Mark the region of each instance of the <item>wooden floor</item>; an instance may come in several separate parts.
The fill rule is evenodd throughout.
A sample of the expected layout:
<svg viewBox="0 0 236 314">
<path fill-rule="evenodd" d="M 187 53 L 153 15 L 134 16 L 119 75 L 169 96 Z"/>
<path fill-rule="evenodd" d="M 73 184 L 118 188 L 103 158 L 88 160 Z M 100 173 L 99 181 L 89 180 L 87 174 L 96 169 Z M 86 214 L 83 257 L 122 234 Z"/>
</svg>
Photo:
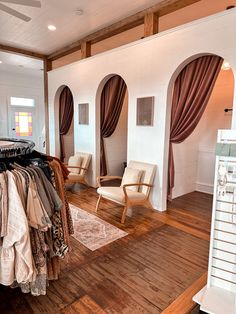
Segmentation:
<svg viewBox="0 0 236 314">
<path fill-rule="evenodd" d="M 77 313 L 161 313 L 164 309 L 166 313 L 187 314 L 191 306 L 191 292 L 203 285 L 206 279 L 212 199 L 209 195 L 198 192 L 194 192 L 174 200 L 168 207 L 168 211 L 164 213 L 156 212 L 139 207 L 134 209 L 133 216 L 127 218 L 125 225 L 120 225 L 121 207 L 107 201 L 102 201 L 98 216 L 129 233 L 129 235 L 93 252 L 82 246 L 79 242 L 72 238 L 73 249 L 68 260 L 64 261 L 63 269 L 59 280 L 51 282 L 46 296 L 35 297 L 23 294 L 17 289 L 0 286 L 0 313 L 62 313 L 66 314 Z M 93 213 L 97 198 L 96 191 L 90 187 L 75 193 L 68 193 L 69 201 L 76 205 Z"/>
</svg>

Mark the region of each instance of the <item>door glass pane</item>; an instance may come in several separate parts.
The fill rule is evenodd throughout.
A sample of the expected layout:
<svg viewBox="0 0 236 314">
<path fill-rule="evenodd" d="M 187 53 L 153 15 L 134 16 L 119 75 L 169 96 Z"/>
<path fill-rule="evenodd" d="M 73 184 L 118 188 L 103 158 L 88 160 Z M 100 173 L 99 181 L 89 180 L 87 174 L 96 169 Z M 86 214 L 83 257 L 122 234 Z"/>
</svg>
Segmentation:
<svg viewBox="0 0 236 314">
<path fill-rule="evenodd" d="M 15 124 L 16 136 L 21 136 L 19 137 L 26 136 L 32 136 L 32 113 L 30 112 L 15 112 Z"/>
<path fill-rule="evenodd" d="M 26 98 L 14 97 L 10 97 L 10 104 L 13 106 L 19 106 L 30 107 L 34 107 L 35 105 L 35 101 L 34 99 Z"/>
</svg>

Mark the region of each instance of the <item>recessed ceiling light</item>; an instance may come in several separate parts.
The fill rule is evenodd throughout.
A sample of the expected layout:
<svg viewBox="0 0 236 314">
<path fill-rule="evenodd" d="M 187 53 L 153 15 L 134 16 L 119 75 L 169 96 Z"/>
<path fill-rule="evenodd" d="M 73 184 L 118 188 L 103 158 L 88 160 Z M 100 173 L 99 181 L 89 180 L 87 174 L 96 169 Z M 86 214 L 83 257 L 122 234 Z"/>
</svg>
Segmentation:
<svg viewBox="0 0 236 314">
<path fill-rule="evenodd" d="M 51 31 L 55 31 L 56 30 L 56 26 L 52 25 L 48 25 L 48 29 Z"/>
<path fill-rule="evenodd" d="M 75 12 L 76 15 L 83 15 L 83 10 L 79 9 L 76 9 Z"/>
<path fill-rule="evenodd" d="M 2 64 L 4 62 L 0 60 L 0 64 Z"/>
</svg>

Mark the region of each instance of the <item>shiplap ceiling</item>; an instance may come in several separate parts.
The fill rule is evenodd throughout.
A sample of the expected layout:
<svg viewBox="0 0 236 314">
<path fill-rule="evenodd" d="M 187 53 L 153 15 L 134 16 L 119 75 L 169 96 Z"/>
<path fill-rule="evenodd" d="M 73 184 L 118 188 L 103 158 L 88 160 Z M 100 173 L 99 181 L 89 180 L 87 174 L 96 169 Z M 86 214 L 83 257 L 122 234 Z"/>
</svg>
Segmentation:
<svg viewBox="0 0 236 314">
<path fill-rule="evenodd" d="M 45 54 L 49 54 L 97 30 L 109 25 L 135 13 L 158 3 L 163 0 L 41 0 L 42 8 L 33 8 L 20 5 L 8 4 L 7 5 L 33 18 L 30 22 L 25 22 L 5 13 L 0 11 L 0 43 L 18 48 L 22 48 Z M 167 15 L 162 17 L 159 22 L 159 31 L 161 31 L 193 20 L 205 16 L 224 10 L 228 5 L 236 5 L 236 0 L 202 0 L 193 5 Z M 18 73 L 41 75 L 42 61 L 4 52 L 0 52 L 0 60 L 4 62 L 0 66 L 0 70 L 10 71 L 14 71 Z M 46 26 L 50 24 L 56 25 L 57 29 L 55 32 L 50 32 Z M 74 14 L 77 9 L 82 9 L 85 13 L 81 16 Z"/>
<path fill-rule="evenodd" d="M 30 22 L 25 22 L 4 12 L 0 11 L 0 43 L 15 47 L 22 48 L 45 54 L 49 54 L 72 42 L 77 40 L 95 31 L 111 24 L 137 12 L 158 3 L 163 0 L 41 0 L 42 8 L 33 8 L 9 3 L 8 6 L 25 14 L 32 18 Z M 48 24 L 52 24 L 58 27 L 56 31 L 52 32 L 47 29 Z M 76 15 L 77 8 L 83 10 L 83 15 Z"/>
<path fill-rule="evenodd" d="M 0 59 L 2 62 L 0 65 L 0 71 L 13 72 L 20 75 L 27 75 L 41 77 L 43 76 L 43 62 L 40 60 L 27 57 L 20 55 L 10 53 L 2 52 L 0 50 Z"/>
</svg>

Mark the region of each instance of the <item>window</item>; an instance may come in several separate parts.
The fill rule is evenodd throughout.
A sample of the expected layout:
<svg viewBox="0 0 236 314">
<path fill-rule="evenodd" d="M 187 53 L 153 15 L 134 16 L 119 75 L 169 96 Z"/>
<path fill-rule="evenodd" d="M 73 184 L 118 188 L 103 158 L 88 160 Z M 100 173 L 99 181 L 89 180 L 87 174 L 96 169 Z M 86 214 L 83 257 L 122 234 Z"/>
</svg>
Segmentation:
<svg viewBox="0 0 236 314">
<path fill-rule="evenodd" d="M 30 112 L 15 112 L 15 128 L 16 136 L 21 136 L 19 137 L 26 136 L 32 136 L 32 113 Z"/>
<path fill-rule="evenodd" d="M 30 107 L 34 107 L 35 105 L 35 100 L 30 98 L 26 98 L 14 97 L 10 97 L 10 104 L 13 106 Z"/>
</svg>

